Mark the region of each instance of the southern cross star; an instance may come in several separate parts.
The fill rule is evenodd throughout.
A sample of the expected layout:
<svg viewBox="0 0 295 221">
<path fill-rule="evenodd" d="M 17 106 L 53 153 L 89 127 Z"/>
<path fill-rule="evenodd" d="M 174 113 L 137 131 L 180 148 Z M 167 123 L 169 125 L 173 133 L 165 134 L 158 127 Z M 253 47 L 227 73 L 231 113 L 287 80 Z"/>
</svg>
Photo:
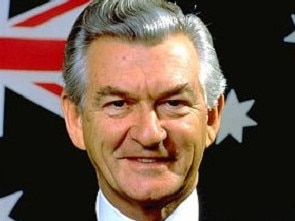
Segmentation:
<svg viewBox="0 0 295 221">
<path fill-rule="evenodd" d="M 251 108 L 254 103 L 254 100 L 250 100 L 242 102 L 238 102 L 237 96 L 234 90 L 232 89 L 228 94 L 225 103 L 224 109 L 222 115 L 221 126 L 220 130 L 216 139 L 216 144 L 218 144 L 222 142 L 228 135 L 230 135 L 234 138 L 240 143 L 242 143 L 243 131 L 243 127 L 254 126 L 258 124 L 248 116 L 247 117 L 247 113 Z"/>
<path fill-rule="evenodd" d="M 0 220 L 3 221 L 14 221 L 13 219 L 9 217 L 10 213 L 15 205 L 19 199 L 23 194 L 23 191 L 16 191 L 10 195 L 0 198 Z"/>
</svg>

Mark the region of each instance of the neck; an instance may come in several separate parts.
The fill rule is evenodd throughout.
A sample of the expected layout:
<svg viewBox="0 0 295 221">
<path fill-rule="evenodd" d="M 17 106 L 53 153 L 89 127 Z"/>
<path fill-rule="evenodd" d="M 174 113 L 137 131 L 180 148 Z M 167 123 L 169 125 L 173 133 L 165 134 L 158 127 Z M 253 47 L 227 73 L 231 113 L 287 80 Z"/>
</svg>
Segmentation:
<svg viewBox="0 0 295 221">
<path fill-rule="evenodd" d="M 129 218 L 134 220 L 147 221 L 162 221 L 172 214 L 181 203 L 195 190 L 197 182 L 197 178 L 195 181 L 187 183 L 182 187 L 185 187 L 181 189 L 172 196 L 168 197 L 164 199 L 162 198 L 158 200 L 143 201 L 135 200 L 123 195 L 119 194 L 115 192 L 107 185 L 101 179 L 99 185 L 103 194 L 107 200 L 112 206 L 120 211 L 124 215 Z"/>
<path fill-rule="evenodd" d="M 121 197 L 117 195 L 110 197 L 107 191 L 103 191 L 105 198 L 110 202 L 112 206 L 116 208 L 124 215 L 134 220 L 147 221 L 160 221 L 165 220 L 168 216 L 172 214 L 183 200 L 192 192 L 190 191 L 186 191 L 185 190 L 186 194 L 180 192 L 173 197 L 164 201 L 163 200 L 159 201 L 140 202 L 132 200 L 126 200 L 126 198 Z"/>
</svg>

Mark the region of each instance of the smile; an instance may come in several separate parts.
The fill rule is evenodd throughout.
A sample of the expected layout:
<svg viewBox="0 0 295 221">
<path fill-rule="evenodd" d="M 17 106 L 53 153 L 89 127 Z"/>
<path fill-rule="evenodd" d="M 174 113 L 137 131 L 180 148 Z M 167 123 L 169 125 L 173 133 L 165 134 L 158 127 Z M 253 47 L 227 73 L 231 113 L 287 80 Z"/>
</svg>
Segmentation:
<svg viewBox="0 0 295 221">
<path fill-rule="evenodd" d="M 138 158 L 137 161 L 141 163 L 154 163 L 158 161 L 160 161 L 155 159 L 142 158 Z"/>
<path fill-rule="evenodd" d="M 148 163 L 146 164 L 153 163 L 165 163 L 170 161 L 174 161 L 170 158 L 155 158 L 139 157 L 131 157 L 129 158 L 125 158 L 131 161 L 133 161 L 141 163 Z"/>
</svg>

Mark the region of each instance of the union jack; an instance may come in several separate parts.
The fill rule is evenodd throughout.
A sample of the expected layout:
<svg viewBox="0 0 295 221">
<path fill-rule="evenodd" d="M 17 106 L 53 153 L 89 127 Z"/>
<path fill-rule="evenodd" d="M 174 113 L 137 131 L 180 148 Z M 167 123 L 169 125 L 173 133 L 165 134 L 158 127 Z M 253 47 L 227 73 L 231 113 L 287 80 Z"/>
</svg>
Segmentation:
<svg viewBox="0 0 295 221">
<path fill-rule="evenodd" d="M 3 0 L 0 9 L 0 107 L 0 137 L 3 136 L 5 93 L 5 87 L 23 96 L 27 99 L 37 104 L 62 117 L 62 112 L 60 107 L 59 98 L 62 88 L 61 73 L 62 59 L 65 40 L 68 34 L 71 24 L 76 16 L 85 6 L 91 0 L 53 0 L 10 17 L 9 13 L 11 10 L 10 0 Z"/>
</svg>

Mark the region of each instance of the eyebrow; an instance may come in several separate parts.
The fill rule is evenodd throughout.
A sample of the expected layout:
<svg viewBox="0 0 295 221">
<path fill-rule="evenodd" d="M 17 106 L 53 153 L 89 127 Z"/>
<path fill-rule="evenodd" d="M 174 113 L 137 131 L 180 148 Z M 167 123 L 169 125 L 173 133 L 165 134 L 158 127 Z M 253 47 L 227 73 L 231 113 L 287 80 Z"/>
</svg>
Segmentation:
<svg viewBox="0 0 295 221">
<path fill-rule="evenodd" d="M 95 93 L 99 96 L 98 97 L 112 96 L 127 97 L 131 96 L 131 92 L 130 94 L 129 92 L 124 90 L 117 87 L 110 86 L 107 86 L 103 87 Z"/>
<path fill-rule="evenodd" d="M 96 92 L 97 96 L 96 100 L 99 102 L 103 97 L 110 96 L 117 96 L 123 98 L 129 98 L 136 97 L 136 94 L 131 93 L 125 90 L 118 87 L 109 86 L 105 86 Z M 186 93 L 194 98 L 196 98 L 196 94 L 194 89 L 187 83 L 183 84 L 180 84 L 168 89 L 168 90 L 160 92 L 161 93 L 157 96 L 158 98 L 159 99 L 163 99 L 174 95 Z"/>
<path fill-rule="evenodd" d="M 129 98 L 131 97 L 131 93 L 120 88 L 111 86 L 105 86 L 101 88 L 96 92 L 95 100 L 97 104 L 99 104 L 101 103 L 103 98 L 109 96 L 115 96 L 120 97 L 124 99 Z"/>
<path fill-rule="evenodd" d="M 192 98 L 196 98 L 196 94 L 194 88 L 193 90 L 192 86 L 187 83 L 183 83 L 185 84 L 181 84 L 174 86 L 176 87 L 171 88 L 166 91 L 161 92 L 159 96 L 161 98 L 166 98 L 175 95 L 180 94 L 184 94 L 186 93 L 192 96 L 194 97 Z"/>
</svg>

